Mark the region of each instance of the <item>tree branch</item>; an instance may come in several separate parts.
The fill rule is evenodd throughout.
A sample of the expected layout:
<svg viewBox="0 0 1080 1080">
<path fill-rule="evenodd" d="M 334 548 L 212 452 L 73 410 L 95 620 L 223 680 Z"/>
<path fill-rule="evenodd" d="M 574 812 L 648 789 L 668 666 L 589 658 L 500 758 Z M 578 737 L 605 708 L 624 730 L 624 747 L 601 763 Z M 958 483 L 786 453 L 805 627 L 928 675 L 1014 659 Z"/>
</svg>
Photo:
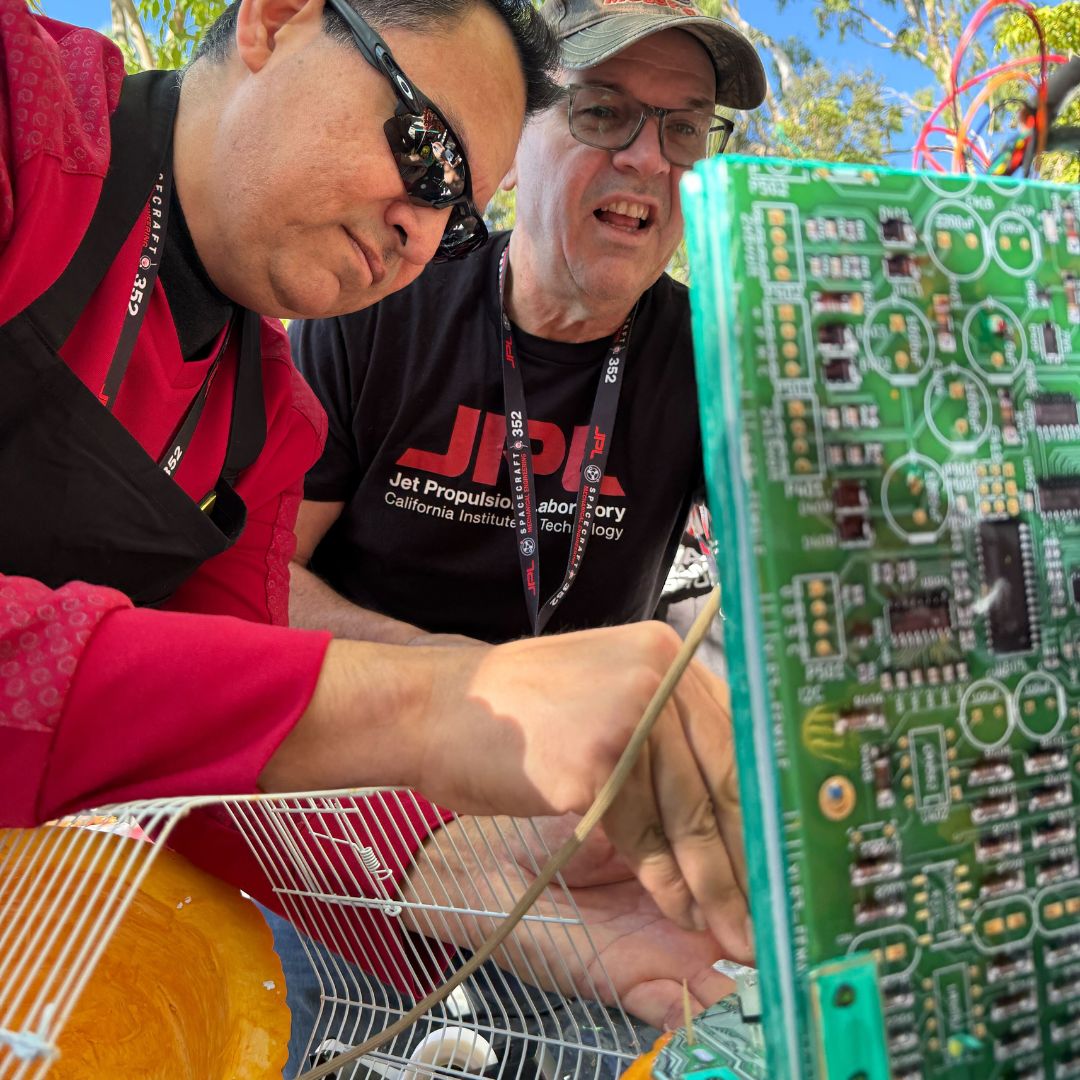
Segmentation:
<svg viewBox="0 0 1080 1080">
<path fill-rule="evenodd" d="M 858 16 L 871 26 L 889 42 L 894 43 L 897 37 L 897 34 L 876 18 L 862 8 L 860 4 L 856 2 L 852 2 L 850 9 L 851 13 Z M 875 43 L 867 41 L 871 44 Z"/>
<path fill-rule="evenodd" d="M 126 39 L 126 32 L 124 16 L 119 0 L 110 0 L 110 4 L 112 35 L 113 39 L 118 43 Z"/>
<path fill-rule="evenodd" d="M 133 0 L 112 0 L 114 12 L 114 27 L 115 25 L 115 12 L 118 8 L 126 24 L 125 34 L 131 42 L 141 66 L 145 69 L 153 69 L 156 65 L 156 61 Z"/>
</svg>

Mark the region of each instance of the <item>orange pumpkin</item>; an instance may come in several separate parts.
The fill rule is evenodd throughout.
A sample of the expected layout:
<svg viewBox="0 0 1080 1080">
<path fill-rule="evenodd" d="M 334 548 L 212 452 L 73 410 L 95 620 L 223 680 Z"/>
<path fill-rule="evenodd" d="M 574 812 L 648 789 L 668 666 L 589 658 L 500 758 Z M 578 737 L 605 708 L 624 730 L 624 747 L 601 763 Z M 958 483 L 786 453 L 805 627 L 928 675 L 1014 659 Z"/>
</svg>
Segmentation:
<svg viewBox="0 0 1080 1080">
<path fill-rule="evenodd" d="M 173 852 L 160 848 L 60 1035 L 60 1055 L 48 1073 L 49 1080 L 116 1080 L 120 1077 L 162 1080 L 279 1080 L 286 1061 L 290 1021 L 281 966 L 272 947 L 272 935 L 257 908 L 236 890 L 201 871 Z M 0 987 L 0 1015 L 19 990 L 27 992 L 9 1027 L 17 1031 L 49 968 L 55 968 L 62 941 L 79 935 L 78 919 L 108 901 L 94 892 L 102 883 L 131 880 L 133 866 L 143 866 L 150 849 L 145 841 L 81 830 L 46 827 L 35 830 L 0 830 L 0 923 L 25 931 L 26 919 L 18 923 L 18 910 L 29 895 L 64 896 L 56 911 L 43 913 L 29 930 L 46 929 L 35 950 L 0 933 L 0 971 L 14 971 L 28 952 L 33 960 L 14 981 Z M 0 1076 L 17 1070 L 17 1060 L 10 1049 L 0 1049 Z M 103 855 L 89 871 L 74 871 L 71 861 L 82 851 L 89 866 L 94 855 Z M 50 947 L 46 942 L 54 930 L 59 941 Z"/>
</svg>

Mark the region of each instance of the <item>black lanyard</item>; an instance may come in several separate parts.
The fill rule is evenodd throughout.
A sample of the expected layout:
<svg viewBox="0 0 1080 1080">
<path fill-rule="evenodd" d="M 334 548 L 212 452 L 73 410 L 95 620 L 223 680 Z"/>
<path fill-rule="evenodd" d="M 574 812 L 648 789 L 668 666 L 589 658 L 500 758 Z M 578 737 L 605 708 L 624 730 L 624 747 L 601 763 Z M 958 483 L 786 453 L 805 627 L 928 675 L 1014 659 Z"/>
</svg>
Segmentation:
<svg viewBox="0 0 1080 1080">
<path fill-rule="evenodd" d="M 568 561 L 563 582 L 545 603 L 540 606 L 539 527 L 531 444 L 523 383 L 517 363 L 511 325 L 505 309 L 504 295 L 509 244 L 501 255 L 499 270 L 499 292 L 503 337 L 502 364 L 506 421 L 506 447 L 516 525 L 515 535 L 529 616 L 534 635 L 540 635 L 577 578 L 592 529 L 595 511 L 606 467 L 622 383 L 624 363 L 636 311 L 636 304 L 614 337 L 603 365 L 589 424 L 589 432 L 582 458 Z"/>
<path fill-rule="evenodd" d="M 142 247 L 117 347 L 98 396 L 100 400 L 110 412 L 114 410 L 117 396 L 127 370 L 157 279 L 166 236 L 172 187 L 172 166 L 167 162 L 158 176 L 148 203 L 149 216 L 147 234 Z M 193 436 L 218 370 L 236 320 L 235 315 L 226 329 L 220 346 L 208 369 L 201 386 L 157 463 L 169 477 L 179 465 Z"/>
</svg>

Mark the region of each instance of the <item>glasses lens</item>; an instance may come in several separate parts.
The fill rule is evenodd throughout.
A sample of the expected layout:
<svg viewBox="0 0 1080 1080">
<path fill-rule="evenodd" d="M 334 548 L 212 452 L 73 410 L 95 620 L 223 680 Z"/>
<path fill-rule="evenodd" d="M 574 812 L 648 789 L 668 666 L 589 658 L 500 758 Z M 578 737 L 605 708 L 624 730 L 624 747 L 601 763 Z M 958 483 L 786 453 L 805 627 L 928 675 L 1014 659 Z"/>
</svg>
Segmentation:
<svg viewBox="0 0 1080 1080">
<path fill-rule="evenodd" d="M 569 116 L 571 132 L 579 140 L 593 146 L 610 149 L 621 149 L 631 140 L 640 124 L 642 117 L 641 109 L 637 102 L 618 91 L 600 87 L 584 86 L 575 89 L 571 98 Z"/>
<path fill-rule="evenodd" d="M 442 262 L 461 257 L 478 248 L 487 240 L 487 230 L 466 193 L 468 189 L 466 160 L 456 149 L 456 139 L 435 111 L 426 106 L 422 115 L 409 112 L 399 107 L 395 115 L 384 123 L 384 132 L 410 199 L 417 204 L 436 209 L 451 208 L 451 213 L 433 261 Z"/>
<path fill-rule="evenodd" d="M 430 109 L 425 109 L 423 116 L 399 111 L 384 123 L 384 132 L 409 196 L 437 208 L 443 208 L 462 196 L 466 187 L 466 165 L 463 157 L 456 150 L 453 138 Z"/>
<path fill-rule="evenodd" d="M 459 203 L 453 207 L 440 244 L 433 259 L 434 262 L 444 262 L 463 257 L 482 246 L 486 241 L 488 236 L 486 227 L 481 217 L 469 206 Z"/>
<path fill-rule="evenodd" d="M 714 123 L 714 115 L 696 110 L 678 110 L 664 114 L 661 132 L 661 144 L 666 157 L 675 165 L 689 166 L 709 155 L 710 146 L 710 130 Z"/>
</svg>

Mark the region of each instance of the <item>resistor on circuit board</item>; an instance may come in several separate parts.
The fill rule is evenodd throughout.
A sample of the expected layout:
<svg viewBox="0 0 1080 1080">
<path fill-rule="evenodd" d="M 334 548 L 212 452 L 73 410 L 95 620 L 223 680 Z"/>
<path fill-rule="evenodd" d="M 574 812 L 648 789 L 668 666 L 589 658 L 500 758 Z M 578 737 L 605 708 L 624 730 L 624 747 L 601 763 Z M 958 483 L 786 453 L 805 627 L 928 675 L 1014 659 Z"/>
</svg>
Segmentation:
<svg viewBox="0 0 1080 1080">
<path fill-rule="evenodd" d="M 1020 435 L 1015 422 L 1015 409 L 1012 394 L 1007 390 L 1001 388 L 998 392 L 998 401 L 1001 420 L 1001 431 L 1004 442 L 1008 445 L 1018 445 L 1021 441 Z"/>
<path fill-rule="evenodd" d="M 874 758 L 873 767 L 875 798 L 877 806 L 882 809 L 888 808 L 895 805 L 895 793 L 893 789 L 893 781 L 891 764 L 887 752 L 882 751 Z"/>
<path fill-rule="evenodd" d="M 955 329 L 952 313 L 951 300 L 948 294 L 934 294 L 933 299 L 933 310 L 937 331 L 937 337 L 939 349 L 945 352 L 952 352 L 956 350 Z"/>
<path fill-rule="evenodd" d="M 1080 230 L 1076 213 L 1070 207 L 1065 206 L 1062 215 L 1065 228 L 1066 244 L 1069 254 L 1080 254 Z"/>
<path fill-rule="evenodd" d="M 1066 274 L 1063 279 L 1069 322 L 1080 323 L 1080 279 L 1071 274 Z"/>
</svg>

